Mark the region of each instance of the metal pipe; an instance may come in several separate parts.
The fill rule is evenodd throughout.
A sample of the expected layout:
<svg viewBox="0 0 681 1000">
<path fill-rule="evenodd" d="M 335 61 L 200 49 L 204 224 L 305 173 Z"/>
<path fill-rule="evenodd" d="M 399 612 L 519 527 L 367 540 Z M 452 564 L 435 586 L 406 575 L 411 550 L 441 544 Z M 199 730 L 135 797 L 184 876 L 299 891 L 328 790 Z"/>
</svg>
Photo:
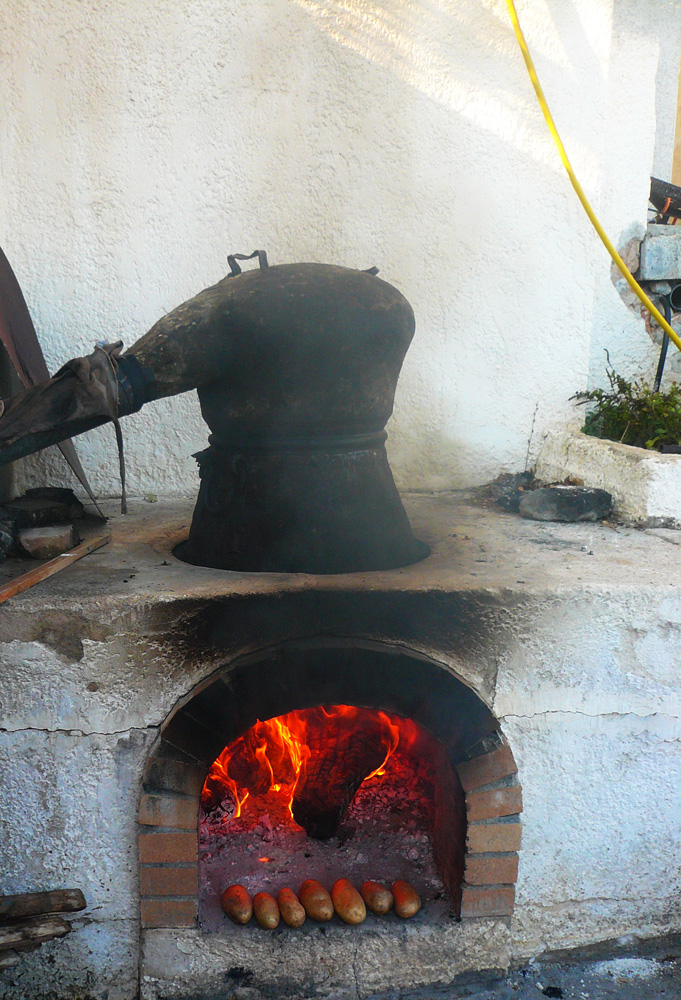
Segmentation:
<svg viewBox="0 0 681 1000">
<path fill-rule="evenodd" d="M 653 385 L 653 390 L 659 393 L 665 365 L 669 342 L 669 338 L 663 329 L 663 339 L 657 369 Z M 671 314 L 670 296 L 661 296 L 660 301 L 663 307 L 666 321 L 670 324 Z"/>
</svg>

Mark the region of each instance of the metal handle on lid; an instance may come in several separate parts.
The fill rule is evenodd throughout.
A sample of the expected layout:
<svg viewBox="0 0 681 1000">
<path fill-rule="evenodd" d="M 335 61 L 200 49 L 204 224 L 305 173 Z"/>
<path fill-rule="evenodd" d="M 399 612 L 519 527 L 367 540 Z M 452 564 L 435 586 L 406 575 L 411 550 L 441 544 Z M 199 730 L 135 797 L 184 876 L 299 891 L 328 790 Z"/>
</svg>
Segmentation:
<svg viewBox="0 0 681 1000">
<path fill-rule="evenodd" d="M 257 250 L 249 255 L 239 254 L 229 254 L 227 259 L 231 270 L 229 277 L 233 277 L 242 273 L 240 267 L 237 263 L 237 260 L 248 260 L 257 257 L 258 259 L 260 268 L 263 269 L 269 267 L 265 250 Z"/>
</svg>

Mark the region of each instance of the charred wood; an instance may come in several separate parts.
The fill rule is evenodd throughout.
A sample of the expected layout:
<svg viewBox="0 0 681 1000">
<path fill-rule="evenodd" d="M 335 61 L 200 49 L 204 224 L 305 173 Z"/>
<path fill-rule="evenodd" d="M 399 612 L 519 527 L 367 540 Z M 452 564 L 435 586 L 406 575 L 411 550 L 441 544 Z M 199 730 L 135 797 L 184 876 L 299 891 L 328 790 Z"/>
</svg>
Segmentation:
<svg viewBox="0 0 681 1000">
<path fill-rule="evenodd" d="M 295 821 L 305 829 L 308 835 L 316 839 L 325 840 L 334 835 L 362 782 L 383 763 L 387 752 L 380 728 L 371 722 L 347 726 L 342 718 L 332 722 L 330 727 L 307 733 L 311 753 L 304 776 L 299 783 L 292 802 L 292 810 Z"/>
<path fill-rule="evenodd" d="M 62 937 L 71 931 L 71 925 L 61 917 L 55 916 L 49 916 L 11 925 L 0 927 L 0 952 L 11 949 L 20 950 L 26 946 L 39 945 L 56 937 Z"/>
</svg>

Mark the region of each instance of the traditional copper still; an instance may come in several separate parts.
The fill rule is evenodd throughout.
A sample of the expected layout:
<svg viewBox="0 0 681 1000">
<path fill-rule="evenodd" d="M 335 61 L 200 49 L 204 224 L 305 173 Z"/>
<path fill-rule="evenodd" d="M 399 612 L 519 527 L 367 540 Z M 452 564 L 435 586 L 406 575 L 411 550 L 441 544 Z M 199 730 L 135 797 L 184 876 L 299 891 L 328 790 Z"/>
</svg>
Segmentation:
<svg viewBox="0 0 681 1000">
<path fill-rule="evenodd" d="M 256 252 L 261 267 L 242 273 L 236 261 L 243 255 L 229 257 L 232 274 L 163 317 L 127 351 L 121 353 L 122 344 L 99 346 L 91 356 L 68 362 L 53 379 L 7 400 L 0 422 L 0 465 L 106 422 L 136 411 L 149 401 L 197 388 L 203 416 L 210 428 L 209 447 L 198 455 L 201 484 L 189 537 L 177 553 L 191 563 L 230 570 L 329 573 L 392 568 L 414 562 L 427 554 L 427 547 L 415 540 L 392 477 L 385 450 L 385 424 L 391 414 L 398 375 L 414 332 L 414 312 L 399 291 L 370 272 L 314 263 L 268 266 L 264 252 Z"/>
</svg>

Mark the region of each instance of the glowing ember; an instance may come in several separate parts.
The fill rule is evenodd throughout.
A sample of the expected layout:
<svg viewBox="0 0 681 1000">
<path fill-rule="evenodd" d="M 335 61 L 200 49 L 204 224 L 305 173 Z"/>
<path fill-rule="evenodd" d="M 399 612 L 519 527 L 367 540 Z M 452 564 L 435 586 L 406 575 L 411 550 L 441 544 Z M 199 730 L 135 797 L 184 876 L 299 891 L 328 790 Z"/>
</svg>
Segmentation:
<svg viewBox="0 0 681 1000">
<path fill-rule="evenodd" d="M 332 834 L 361 784 L 382 779 L 387 761 L 399 747 L 407 750 L 418 737 L 419 727 L 409 720 L 380 711 L 344 705 L 294 711 L 266 721 L 259 721 L 225 749 L 211 767 L 202 792 L 202 807 L 207 813 L 229 796 L 235 805 L 229 821 L 242 817 L 255 822 L 263 811 L 280 822 L 284 819 L 295 826 L 303 825 L 310 835 L 324 839 Z"/>
</svg>

